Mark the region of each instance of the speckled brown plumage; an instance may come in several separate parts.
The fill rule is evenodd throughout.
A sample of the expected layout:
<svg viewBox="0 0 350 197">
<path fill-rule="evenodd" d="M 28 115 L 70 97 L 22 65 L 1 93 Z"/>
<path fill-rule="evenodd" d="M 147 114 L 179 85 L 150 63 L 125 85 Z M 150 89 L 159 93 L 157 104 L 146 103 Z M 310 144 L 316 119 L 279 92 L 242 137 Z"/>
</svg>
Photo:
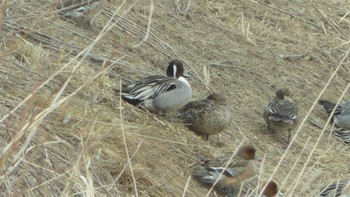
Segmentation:
<svg viewBox="0 0 350 197">
<path fill-rule="evenodd" d="M 227 129 L 230 124 L 232 120 L 231 113 L 226 100 L 222 95 L 216 94 L 212 94 L 207 97 L 207 99 L 194 101 L 190 102 L 180 109 L 179 112 L 180 113 L 179 117 L 188 128 L 193 131 L 200 135 L 205 136 L 208 140 L 209 135 L 217 134 Z"/>
</svg>

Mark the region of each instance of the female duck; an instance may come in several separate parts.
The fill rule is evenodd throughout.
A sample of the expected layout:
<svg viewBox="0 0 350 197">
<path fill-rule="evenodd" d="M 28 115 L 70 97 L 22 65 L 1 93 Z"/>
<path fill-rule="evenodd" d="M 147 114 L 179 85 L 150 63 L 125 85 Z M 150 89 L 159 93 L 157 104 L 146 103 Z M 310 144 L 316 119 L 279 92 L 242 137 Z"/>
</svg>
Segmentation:
<svg viewBox="0 0 350 197">
<path fill-rule="evenodd" d="M 180 115 L 179 117 L 187 126 L 190 129 L 197 133 L 197 134 L 205 136 L 208 141 L 209 135 L 217 134 L 225 130 L 230 124 L 232 120 L 231 114 L 226 99 L 222 95 L 216 94 L 212 94 L 207 97 L 207 99 L 194 101 L 190 102 L 183 107 L 179 111 Z"/>
</svg>

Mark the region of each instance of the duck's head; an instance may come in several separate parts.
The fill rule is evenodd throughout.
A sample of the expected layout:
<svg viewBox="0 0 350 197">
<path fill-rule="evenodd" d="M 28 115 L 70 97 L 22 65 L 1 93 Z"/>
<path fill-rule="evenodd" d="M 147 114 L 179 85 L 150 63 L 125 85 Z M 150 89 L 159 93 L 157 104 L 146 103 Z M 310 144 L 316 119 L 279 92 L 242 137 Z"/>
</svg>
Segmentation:
<svg viewBox="0 0 350 197">
<path fill-rule="evenodd" d="M 187 77 L 189 76 L 185 75 L 185 71 L 183 65 L 181 61 L 177 59 L 175 59 L 171 61 L 168 66 L 167 71 L 167 76 L 169 77 L 178 78 L 182 76 L 183 77 L 189 78 Z"/>
<path fill-rule="evenodd" d="M 282 100 L 284 99 L 285 93 L 283 89 L 279 89 L 276 91 L 275 98 Z"/>
<path fill-rule="evenodd" d="M 275 98 L 283 100 L 285 96 L 290 96 L 291 93 L 289 89 L 287 88 L 281 88 L 283 89 L 278 89 L 276 92 Z"/>
<path fill-rule="evenodd" d="M 267 183 L 265 182 L 262 187 L 262 188 L 266 187 L 265 188 L 262 193 L 264 195 L 269 197 L 273 197 L 273 196 L 277 195 L 278 191 L 278 186 L 276 182 L 274 181 L 270 181 Z"/>
<path fill-rule="evenodd" d="M 207 98 L 207 100 L 211 100 L 215 102 L 215 104 L 222 105 L 228 104 L 227 103 L 227 101 L 225 97 L 219 94 L 218 94 L 212 93 L 214 94 L 210 94 Z"/>
<path fill-rule="evenodd" d="M 246 160 L 256 160 L 261 161 L 261 159 L 257 156 L 256 155 L 256 150 L 254 146 L 250 145 L 244 145 L 239 149 L 237 154 L 241 157 Z"/>
</svg>

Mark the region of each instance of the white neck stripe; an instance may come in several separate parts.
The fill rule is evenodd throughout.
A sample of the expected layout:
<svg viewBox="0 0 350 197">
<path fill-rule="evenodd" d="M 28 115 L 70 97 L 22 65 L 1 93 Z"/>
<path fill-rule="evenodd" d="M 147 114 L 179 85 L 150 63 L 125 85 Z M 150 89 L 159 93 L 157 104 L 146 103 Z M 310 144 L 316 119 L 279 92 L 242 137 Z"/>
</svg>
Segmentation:
<svg viewBox="0 0 350 197">
<path fill-rule="evenodd" d="M 177 70 L 177 66 L 175 65 L 173 65 L 173 77 L 176 78 Z"/>
<path fill-rule="evenodd" d="M 188 82 L 184 77 L 181 76 L 177 79 L 180 81 L 184 83 L 189 87 L 191 88 L 190 84 Z"/>
</svg>

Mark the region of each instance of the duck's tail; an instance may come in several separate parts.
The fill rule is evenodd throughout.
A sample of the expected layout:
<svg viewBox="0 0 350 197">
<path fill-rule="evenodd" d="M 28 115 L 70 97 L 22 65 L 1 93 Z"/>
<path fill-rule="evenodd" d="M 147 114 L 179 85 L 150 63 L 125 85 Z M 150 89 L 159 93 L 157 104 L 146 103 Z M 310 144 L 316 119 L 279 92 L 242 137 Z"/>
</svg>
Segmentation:
<svg viewBox="0 0 350 197">
<path fill-rule="evenodd" d="M 114 88 L 112 88 L 113 92 L 115 92 L 115 94 L 119 94 L 120 93 L 120 89 Z"/>
<path fill-rule="evenodd" d="M 128 88 L 125 84 L 124 86 L 123 84 L 122 89 L 113 88 L 112 90 L 114 91 L 116 95 L 121 95 L 123 100 L 129 103 L 130 104 L 137 106 L 140 106 L 138 105 L 142 104 L 143 100 L 132 98 L 133 97 L 128 94 L 130 92 L 130 88 Z"/>
<path fill-rule="evenodd" d="M 116 94 L 120 94 L 120 92 L 123 96 L 123 93 L 129 93 L 130 92 L 132 88 L 131 89 L 128 85 L 122 84 L 121 89 L 117 88 L 112 88 L 112 89 L 115 93 Z"/>
<path fill-rule="evenodd" d="M 323 106 L 327 113 L 329 117 L 330 116 L 333 110 L 336 105 L 337 104 L 324 100 L 320 100 L 317 102 L 321 105 L 323 105 Z M 339 111 L 335 110 L 334 114 L 335 116 L 338 112 Z"/>
</svg>

